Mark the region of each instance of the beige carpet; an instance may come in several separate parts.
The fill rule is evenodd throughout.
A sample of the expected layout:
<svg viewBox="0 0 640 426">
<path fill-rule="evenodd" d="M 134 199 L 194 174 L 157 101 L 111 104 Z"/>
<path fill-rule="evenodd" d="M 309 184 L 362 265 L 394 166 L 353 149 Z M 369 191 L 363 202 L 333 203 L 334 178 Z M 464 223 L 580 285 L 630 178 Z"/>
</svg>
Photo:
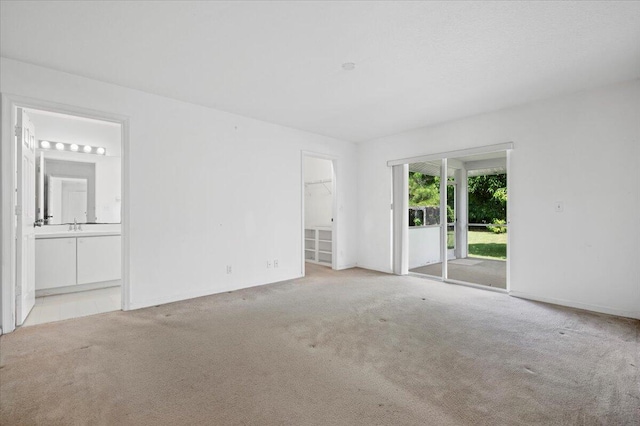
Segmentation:
<svg viewBox="0 0 640 426">
<path fill-rule="evenodd" d="M 448 262 L 448 279 L 483 285 L 497 288 L 506 289 L 506 261 L 477 258 L 471 258 L 457 259 Z M 437 263 L 411 269 L 410 272 L 435 276 L 439 278 L 442 274 L 442 263 Z"/>
<path fill-rule="evenodd" d="M 194 424 L 227 425 L 400 425 L 637 424 L 640 414 L 638 321 L 606 316 L 530 302 L 502 294 L 410 277 L 398 277 L 356 269 L 339 272 L 308 264 L 308 278 L 130 312 L 117 312 L 24 328 L 0 338 L 0 425 L 53 425 L 62 424 L 159 425 Z"/>
</svg>

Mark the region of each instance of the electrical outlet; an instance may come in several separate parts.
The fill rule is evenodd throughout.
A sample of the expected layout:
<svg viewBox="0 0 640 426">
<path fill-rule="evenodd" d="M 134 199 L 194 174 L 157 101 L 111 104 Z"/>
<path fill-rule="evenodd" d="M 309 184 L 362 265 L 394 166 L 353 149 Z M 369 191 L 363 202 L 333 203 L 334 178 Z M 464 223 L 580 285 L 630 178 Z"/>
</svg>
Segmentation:
<svg viewBox="0 0 640 426">
<path fill-rule="evenodd" d="M 272 265 L 270 261 L 267 261 L 267 268 L 270 269 Z"/>
<path fill-rule="evenodd" d="M 273 263 L 274 267 L 274 268 L 278 268 L 278 261 L 276 258 Z"/>
<path fill-rule="evenodd" d="M 231 274 L 232 272 L 232 267 L 231 265 L 227 265 L 226 269 L 227 273 L 227 274 Z"/>
</svg>

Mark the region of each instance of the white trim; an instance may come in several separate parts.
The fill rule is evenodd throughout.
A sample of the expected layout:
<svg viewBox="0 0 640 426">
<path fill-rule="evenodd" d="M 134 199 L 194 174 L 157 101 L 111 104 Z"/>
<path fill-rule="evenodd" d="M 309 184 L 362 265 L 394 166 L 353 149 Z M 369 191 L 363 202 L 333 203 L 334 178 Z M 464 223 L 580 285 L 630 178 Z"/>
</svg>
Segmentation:
<svg viewBox="0 0 640 426">
<path fill-rule="evenodd" d="M 506 291 L 509 292 L 511 288 L 511 231 L 510 227 L 511 219 L 510 221 L 511 213 L 511 199 L 512 197 L 510 185 L 511 179 L 511 156 L 512 150 L 506 150 L 506 181 L 507 199 L 506 206 L 507 210 L 506 223 L 507 231 L 506 264 Z"/>
<path fill-rule="evenodd" d="M 513 142 L 506 142 L 506 143 L 484 146 L 452 151 L 412 157 L 393 160 L 389 160 L 386 165 L 391 167 L 391 166 L 439 160 L 445 158 L 454 158 L 501 151 L 509 150 L 514 148 Z"/>
<path fill-rule="evenodd" d="M 408 210 L 409 206 L 408 199 L 408 182 L 409 168 L 407 164 L 397 165 L 392 167 L 392 208 L 392 238 L 393 272 L 397 275 L 406 275 L 409 271 L 409 235 Z"/>
<path fill-rule="evenodd" d="M 338 193 L 337 189 L 338 171 L 338 158 L 331 155 L 305 150 L 301 150 L 301 155 L 300 159 L 301 167 L 301 223 L 301 244 L 300 248 L 301 260 L 301 271 L 302 277 L 306 276 L 305 265 L 306 261 L 305 256 L 305 183 L 304 157 L 310 157 L 332 161 L 332 221 L 331 225 L 332 233 L 332 257 L 331 268 L 334 270 L 345 269 L 338 267 L 338 230 L 339 226 L 338 213 Z"/>
<path fill-rule="evenodd" d="M 1 178 L 0 191 L 0 231 L 1 243 L 0 258 L 1 272 L 0 291 L 1 295 L 0 299 L 1 323 L 4 334 L 15 330 L 15 231 L 16 221 L 14 209 L 15 201 L 15 162 L 14 123 L 14 116 L 11 99 L 6 95 L 2 93 L 1 102 L 1 111 L 2 129 L 0 145 L 1 158 L 0 169 Z"/>
<path fill-rule="evenodd" d="M 640 311 L 628 311 L 615 308 L 572 301 L 562 299 L 543 297 L 520 291 L 511 291 L 507 293 L 513 297 L 557 305 L 559 306 L 580 309 L 589 311 L 624 317 L 636 319 L 640 319 Z"/>
<path fill-rule="evenodd" d="M 448 230 L 447 203 L 448 199 L 447 195 L 448 185 L 448 158 L 441 158 L 440 182 L 440 186 L 439 190 L 440 198 L 440 247 L 441 271 L 442 279 L 447 281 L 448 277 Z"/>
<path fill-rule="evenodd" d="M 15 110 L 19 107 L 48 111 L 121 124 L 121 154 L 122 192 L 121 222 L 122 244 L 122 310 L 130 310 L 130 270 L 129 255 L 130 251 L 129 214 L 130 199 L 129 182 L 130 174 L 129 147 L 129 118 L 121 115 L 11 94 L 3 93 L 1 117 L 2 129 L 0 148 L 2 154 L 1 173 L 2 179 L 0 201 L 0 235 L 2 235 L 2 244 L 0 255 L 2 268 L 1 275 L 2 279 L 0 283 L 2 326 L 5 333 L 15 331 L 15 232 L 16 220 L 13 208 L 15 204 L 15 160 L 15 145 L 12 132 L 15 121 Z M 11 238 L 4 238 L 7 234 Z"/>
<path fill-rule="evenodd" d="M 466 162 L 465 165 L 466 170 L 469 171 L 488 169 L 494 169 L 499 168 L 506 167 L 506 158 L 493 158 L 495 159 L 479 160 Z"/>
</svg>

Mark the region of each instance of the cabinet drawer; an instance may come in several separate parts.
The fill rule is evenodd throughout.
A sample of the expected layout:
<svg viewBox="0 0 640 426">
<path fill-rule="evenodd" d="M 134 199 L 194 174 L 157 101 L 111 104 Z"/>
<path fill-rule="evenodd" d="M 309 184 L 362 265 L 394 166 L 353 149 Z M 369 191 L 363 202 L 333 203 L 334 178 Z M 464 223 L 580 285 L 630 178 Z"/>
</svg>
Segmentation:
<svg viewBox="0 0 640 426">
<path fill-rule="evenodd" d="M 78 238 L 77 247 L 77 283 L 82 284 L 115 280 L 121 279 L 121 236 L 102 236 L 100 237 L 90 237 Z"/>
<path fill-rule="evenodd" d="M 53 238 L 51 239 L 37 239 L 35 244 L 36 272 L 35 282 L 36 290 L 75 285 L 76 283 L 76 238 Z"/>
</svg>

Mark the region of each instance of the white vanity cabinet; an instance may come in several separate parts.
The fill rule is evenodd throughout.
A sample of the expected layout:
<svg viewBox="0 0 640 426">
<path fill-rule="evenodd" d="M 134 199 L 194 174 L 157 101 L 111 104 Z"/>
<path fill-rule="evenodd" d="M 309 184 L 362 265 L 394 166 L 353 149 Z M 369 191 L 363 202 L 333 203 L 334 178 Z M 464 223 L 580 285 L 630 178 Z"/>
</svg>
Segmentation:
<svg viewBox="0 0 640 426">
<path fill-rule="evenodd" d="M 103 237 L 85 237 L 77 238 L 77 284 L 83 284 L 115 280 L 120 279 L 121 275 L 121 236 L 105 236 Z"/>
<path fill-rule="evenodd" d="M 121 279 L 121 235 L 103 235 L 95 234 L 91 236 L 69 235 L 60 236 L 46 235 L 36 237 L 36 275 L 35 280 L 36 290 L 46 290 L 61 287 L 107 282 Z"/>
<path fill-rule="evenodd" d="M 45 289 L 68 286 L 76 284 L 76 238 L 51 238 L 49 239 L 37 239 L 35 244 L 36 268 L 36 275 L 35 277 L 36 289 Z"/>
</svg>

